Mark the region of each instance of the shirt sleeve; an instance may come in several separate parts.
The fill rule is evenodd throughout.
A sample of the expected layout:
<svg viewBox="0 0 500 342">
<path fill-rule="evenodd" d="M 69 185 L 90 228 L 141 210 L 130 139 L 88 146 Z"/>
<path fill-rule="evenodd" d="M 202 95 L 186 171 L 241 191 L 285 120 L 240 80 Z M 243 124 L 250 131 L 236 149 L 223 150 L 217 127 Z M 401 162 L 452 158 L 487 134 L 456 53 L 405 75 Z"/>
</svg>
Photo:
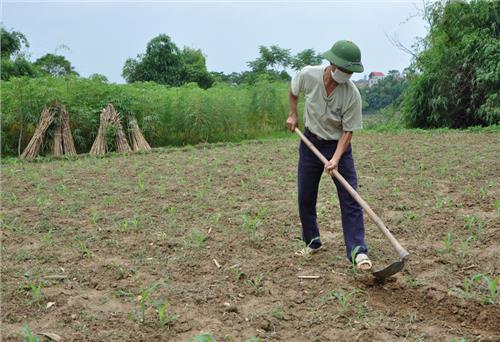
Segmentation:
<svg viewBox="0 0 500 342">
<path fill-rule="evenodd" d="M 353 98 L 350 104 L 347 109 L 344 113 L 342 117 L 342 129 L 345 131 L 353 131 L 357 130 L 362 129 L 363 125 L 362 124 L 362 102 L 361 97 L 358 92 Z"/>
<path fill-rule="evenodd" d="M 294 96 L 299 96 L 300 92 L 304 92 L 305 86 L 304 73 L 304 69 L 302 69 L 292 78 L 291 83 L 291 91 Z"/>
</svg>

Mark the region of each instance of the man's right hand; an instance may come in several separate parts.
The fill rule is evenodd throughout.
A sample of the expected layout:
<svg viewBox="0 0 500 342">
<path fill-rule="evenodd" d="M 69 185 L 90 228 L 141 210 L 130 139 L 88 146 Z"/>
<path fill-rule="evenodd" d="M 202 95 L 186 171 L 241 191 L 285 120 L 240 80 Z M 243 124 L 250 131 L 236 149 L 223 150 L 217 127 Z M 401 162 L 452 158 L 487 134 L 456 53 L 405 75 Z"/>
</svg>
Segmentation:
<svg viewBox="0 0 500 342">
<path fill-rule="evenodd" d="M 292 132 L 298 127 L 298 122 L 297 115 L 292 113 L 291 112 L 286 122 L 286 125 L 288 129 Z"/>
</svg>

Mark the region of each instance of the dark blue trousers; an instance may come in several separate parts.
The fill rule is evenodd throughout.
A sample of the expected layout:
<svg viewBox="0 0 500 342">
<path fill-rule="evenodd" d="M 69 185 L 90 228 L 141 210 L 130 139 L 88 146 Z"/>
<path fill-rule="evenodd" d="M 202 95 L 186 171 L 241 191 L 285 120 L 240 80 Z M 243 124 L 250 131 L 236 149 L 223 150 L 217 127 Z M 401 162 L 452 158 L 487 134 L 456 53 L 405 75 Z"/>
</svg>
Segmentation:
<svg viewBox="0 0 500 342">
<path fill-rule="evenodd" d="M 321 244 L 320 235 L 317 220 L 316 206 L 320 179 L 324 170 L 324 165 L 302 141 L 299 148 L 300 154 L 298 168 L 298 198 L 299 212 L 302 225 L 302 236 L 306 245 L 312 248 L 318 248 Z M 351 251 L 360 245 L 360 247 L 357 253 L 367 253 L 367 247 L 365 243 L 364 234 L 363 209 L 352 197 L 334 177 L 332 177 L 336 186 L 340 205 L 344 239 L 346 246 L 347 258 L 351 260 Z M 339 173 L 343 176 L 352 187 L 357 190 L 357 177 L 353 159 L 351 145 L 347 149 L 339 162 L 338 169 Z M 337 141 L 330 141 L 320 140 L 306 131 L 306 136 L 329 161 L 332 157 L 337 147 Z"/>
</svg>

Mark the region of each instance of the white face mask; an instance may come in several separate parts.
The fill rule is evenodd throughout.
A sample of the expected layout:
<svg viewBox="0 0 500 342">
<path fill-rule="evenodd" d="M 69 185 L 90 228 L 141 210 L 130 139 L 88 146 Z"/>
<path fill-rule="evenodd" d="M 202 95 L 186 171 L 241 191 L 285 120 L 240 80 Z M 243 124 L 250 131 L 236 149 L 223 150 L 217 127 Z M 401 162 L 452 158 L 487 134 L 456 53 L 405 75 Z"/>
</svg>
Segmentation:
<svg viewBox="0 0 500 342">
<path fill-rule="evenodd" d="M 334 72 L 330 72 L 332 77 L 337 83 L 342 84 L 346 82 L 351 78 L 352 74 L 347 73 L 342 71 L 337 68 L 336 68 Z"/>
</svg>

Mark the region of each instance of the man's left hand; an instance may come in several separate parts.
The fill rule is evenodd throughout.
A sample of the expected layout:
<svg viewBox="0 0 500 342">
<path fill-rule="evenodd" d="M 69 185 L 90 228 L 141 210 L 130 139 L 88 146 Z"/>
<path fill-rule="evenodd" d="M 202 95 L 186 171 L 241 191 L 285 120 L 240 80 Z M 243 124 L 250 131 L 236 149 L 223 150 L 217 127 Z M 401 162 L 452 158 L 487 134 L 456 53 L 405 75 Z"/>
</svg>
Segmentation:
<svg viewBox="0 0 500 342">
<path fill-rule="evenodd" d="M 339 171 L 338 170 L 338 162 L 339 162 L 336 158 L 332 158 L 325 166 L 325 171 L 331 176 L 333 176 L 333 170 Z"/>
</svg>

